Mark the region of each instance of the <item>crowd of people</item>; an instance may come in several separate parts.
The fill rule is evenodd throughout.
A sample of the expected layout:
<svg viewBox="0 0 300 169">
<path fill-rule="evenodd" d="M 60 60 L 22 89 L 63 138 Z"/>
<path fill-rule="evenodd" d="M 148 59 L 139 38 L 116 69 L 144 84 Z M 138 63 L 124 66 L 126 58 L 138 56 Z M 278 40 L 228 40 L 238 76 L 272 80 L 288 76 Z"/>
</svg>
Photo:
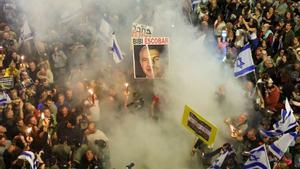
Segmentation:
<svg viewBox="0 0 300 169">
<path fill-rule="evenodd" d="M 209 0 L 207 3 L 202 1 L 190 9 L 191 13 L 186 12 L 190 22 L 207 34 L 214 36 L 216 47 L 222 61 L 231 67 L 235 66 L 238 55 L 242 48 L 247 44 L 251 44 L 252 57 L 256 68 L 254 73 L 251 73 L 239 79 L 245 83 L 245 95 L 249 100 L 251 107 L 247 113 L 243 113 L 238 117 L 226 120 L 225 122 L 237 127 L 239 131 L 239 135 L 229 142 L 231 145 L 226 144 L 221 148 L 211 152 L 207 148 L 199 139 L 192 150 L 194 154 L 198 149 L 202 153 L 201 157 L 206 166 L 210 166 L 211 155 L 215 155 L 222 151 L 229 149 L 235 148 L 235 154 L 227 158 L 221 168 L 241 168 L 243 163 L 245 163 L 248 157 L 241 154 L 248 152 L 260 145 L 273 143 L 276 139 L 266 136 L 262 131 L 271 130 L 273 124 L 281 118 L 281 110 L 286 108 L 284 107 L 286 98 L 291 106 L 297 119 L 299 116 L 300 97 L 299 93 L 300 67 L 300 2 L 291 0 L 256 0 L 252 1 L 242 0 Z M 297 139 L 296 145 L 291 147 L 282 159 L 270 159 L 273 168 L 299 168 L 299 140 Z M 221 89 L 217 94 L 222 97 L 219 101 L 226 97 Z M 295 128 L 291 130 L 295 132 Z"/>
<path fill-rule="evenodd" d="M 63 25 L 66 30 L 51 29 L 46 40 L 38 40 L 34 38 L 22 37 L 21 29 L 26 21 L 23 13 L 14 0 L 0 2 L 0 71 L 1 87 L 0 102 L 0 168 L 82 168 L 95 168 L 108 169 L 112 167 L 110 157 L 110 143 L 107 133 L 111 133 L 109 120 L 113 119 L 120 120 L 124 113 L 134 113 L 144 108 L 150 110 L 148 116 L 157 121 L 162 115 L 160 109 L 162 99 L 152 91 L 129 91 L 128 86 L 135 88 L 132 73 L 117 69 L 112 69 L 109 62 L 99 62 L 97 56 L 99 43 L 88 29 L 81 29 L 81 24 Z M 264 135 L 259 130 L 269 130 L 274 122 L 280 118 L 281 109 L 284 109 L 284 99 L 288 99 L 296 117 L 300 112 L 300 2 L 287 0 L 211 0 L 183 9 L 187 21 L 215 40 L 216 48 L 224 63 L 230 66 L 234 66 L 236 58 L 241 48 L 250 43 L 254 62 L 256 66 L 256 72 L 240 79 L 245 82 L 245 96 L 249 101 L 251 107 L 247 113 L 243 113 L 238 117 L 225 121 L 239 128 L 239 136 L 232 139 L 221 148 L 213 151 L 198 140 L 193 149 L 193 153 L 200 152 L 199 160 L 203 166 L 210 166 L 213 157 L 221 151 L 237 149 L 223 164 L 221 168 L 239 169 L 248 157 L 239 155 L 265 143 L 270 144 L 275 140 Z M 300 156 L 299 141 L 278 163 L 277 168 L 300 168 L 299 160 Z M 88 19 L 79 21 L 89 25 L 99 25 L 95 9 L 86 13 Z M 116 22 L 122 22 L 121 16 L 108 15 L 106 19 L 110 21 L 112 25 Z M 222 85 L 217 93 L 219 103 L 226 98 Z M 149 80 L 142 85 L 154 85 Z"/>
<path fill-rule="evenodd" d="M 94 44 L 90 35 L 80 30 L 73 30 L 70 44 L 63 41 L 65 36 L 58 37 L 57 30 L 51 30 L 48 40 L 43 42 L 37 42 L 34 38 L 34 30 L 24 37 L 24 28 L 25 22 L 24 13 L 15 1 L 1 1 L 0 7 L 1 33 L 0 52 L 1 68 L 0 121 L 0 168 L 7 169 L 16 168 L 82 168 L 92 168 L 107 169 L 111 168 L 109 144 L 109 138 L 102 130 L 108 131 L 108 126 L 99 125 L 100 111 L 100 100 L 115 106 L 107 106 L 107 112 L 114 116 L 110 111 L 117 112 L 122 106 L 112 84 L 103 85 L 103 75 L 108 74 L 105 78 L 109 79 L 114 76 L 123 77 L 116 74 L 120 73 L 99 69 L 92 64 L 99 64 L 89 56 L 96 50 L 86 50 Z M 87 68 L 91 73 L 87 75 Z"/>
</svg>

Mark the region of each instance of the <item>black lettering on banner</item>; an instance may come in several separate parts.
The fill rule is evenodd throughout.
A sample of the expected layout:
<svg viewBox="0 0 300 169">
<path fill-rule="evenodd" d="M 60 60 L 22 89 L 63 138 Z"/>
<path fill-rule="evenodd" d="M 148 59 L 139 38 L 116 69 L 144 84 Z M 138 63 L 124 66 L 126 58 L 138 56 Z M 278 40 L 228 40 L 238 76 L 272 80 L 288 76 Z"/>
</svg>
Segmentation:
<svg viewBox="0 0 300 169">
<path fill-rule="evenodd" d="M 189 115 L 187 124 L 194 132 L 195 130 L 195 133 L 203 138 L 207 141 L 209 141 L 209 139 L 211 132 L 212 128 L 209 126 L 204 122 L 198 119 L 194 114 L 190 112 Z"/>
<path fill-rule="evenodd" d="M 152 30 L 148 29 L 146 30 L 146 34 L 151 35 L 151 31 Z"/>
<path fill-rule="evenodd" d="M 142 45 L 143 43 L 143 39 L 133 39 L 133 44 L 136 45 Z"/>
<path fill-rule="evenodd" d="M 14 82 L 12 77 L 4 77 L 0 78 L 0 88 L 3 89 L 12 89 L 14 86 Z"/>
<path fill-rule="evenodd" d="M 142 29 L 141 34 L 144 35 L 146 31 L 146 30 L 143 26 Z"/>
</svg>

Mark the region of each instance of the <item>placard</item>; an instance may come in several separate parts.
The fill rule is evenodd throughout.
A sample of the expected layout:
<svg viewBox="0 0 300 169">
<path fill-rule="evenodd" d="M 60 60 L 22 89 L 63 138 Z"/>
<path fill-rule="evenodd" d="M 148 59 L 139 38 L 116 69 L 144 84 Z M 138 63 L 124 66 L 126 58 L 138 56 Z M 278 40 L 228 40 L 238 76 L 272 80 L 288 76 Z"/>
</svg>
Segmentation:
<svg viewBox="0 0 300 169">
<path fill-rule="evenodd" d="M 168 69 L 169 63 L 169 51 L 168 47 L 169 43 L 169 38 L 167 37 L 145 37 L 141 38 L 134 38 L 132 39 L 133 49 L 133 60 L 134 78 L 139 79 L 157 79 L 164 78 Z"/>
<path fill-rule="evenodd" d="M 217 131 L 217 129 L 214 125 L 198 114 L 189 107 L 186 105 L 184 109 L 184 115 L 183 113 L 182 123 L 189 131 L 195 135 L 205 143 L 209 145 L 211 145 L 214 143 Z"/>
</svg>

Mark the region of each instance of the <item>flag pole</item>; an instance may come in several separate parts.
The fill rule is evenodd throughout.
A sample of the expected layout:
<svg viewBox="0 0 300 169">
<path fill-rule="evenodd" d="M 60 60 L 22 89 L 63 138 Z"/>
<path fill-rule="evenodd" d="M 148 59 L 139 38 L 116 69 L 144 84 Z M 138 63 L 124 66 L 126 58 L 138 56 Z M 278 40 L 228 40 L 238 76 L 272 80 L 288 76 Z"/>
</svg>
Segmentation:
<svg viewBox="0 0 300 169">
<path fill-rule="evenodd" d="M 260 100 L 259 105 L 261 108 L 265 108 L 264 101 L 263 97 L 257 85 L 258 79 L 256 73 L 256 69 L 254 69 L 253 74 L 254 74 L 255 82 L 255 91 L 257 94 Z"/>
<path fill-rule="evenodd" d="M 148 54 L 148 59 L 150 64 L 152 76 L 153 80 L 155 77 L 153 67 L 152 59 L 151 58 L 149 48 L 147 43 L 146 46 Z"/>
<path fill-rule="evenodd" d="M 193 149 L 197 141 L 197 138 L 196 135 L 193 141 L 192 148 L 192 158 L 194 156 L 195 152 L 194 153 Z"/>
</svg>

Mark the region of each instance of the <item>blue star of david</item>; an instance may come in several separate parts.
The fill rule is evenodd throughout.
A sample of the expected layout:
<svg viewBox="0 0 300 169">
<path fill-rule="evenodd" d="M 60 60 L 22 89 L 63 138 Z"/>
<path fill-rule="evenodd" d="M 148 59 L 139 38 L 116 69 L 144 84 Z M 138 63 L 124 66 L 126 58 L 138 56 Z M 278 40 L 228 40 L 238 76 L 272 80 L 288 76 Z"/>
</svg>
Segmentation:
<svg viewBox="0 0 300 169">
<path fill-rule="evenodd" d="M 240 68 L 241 70 L 242 68 L 245 63 L 243 62 L 241 57 L 240 57 L 238 58 L 237 58 L 236 62 L 236 66 Z"/>
<path fill-rule="evenodd" d="M 249 157 L 250 161 L 256 161 L 260 158 L 258 158 L 254 155 L 250 155 L 250 159 Z"/>
</svg>

